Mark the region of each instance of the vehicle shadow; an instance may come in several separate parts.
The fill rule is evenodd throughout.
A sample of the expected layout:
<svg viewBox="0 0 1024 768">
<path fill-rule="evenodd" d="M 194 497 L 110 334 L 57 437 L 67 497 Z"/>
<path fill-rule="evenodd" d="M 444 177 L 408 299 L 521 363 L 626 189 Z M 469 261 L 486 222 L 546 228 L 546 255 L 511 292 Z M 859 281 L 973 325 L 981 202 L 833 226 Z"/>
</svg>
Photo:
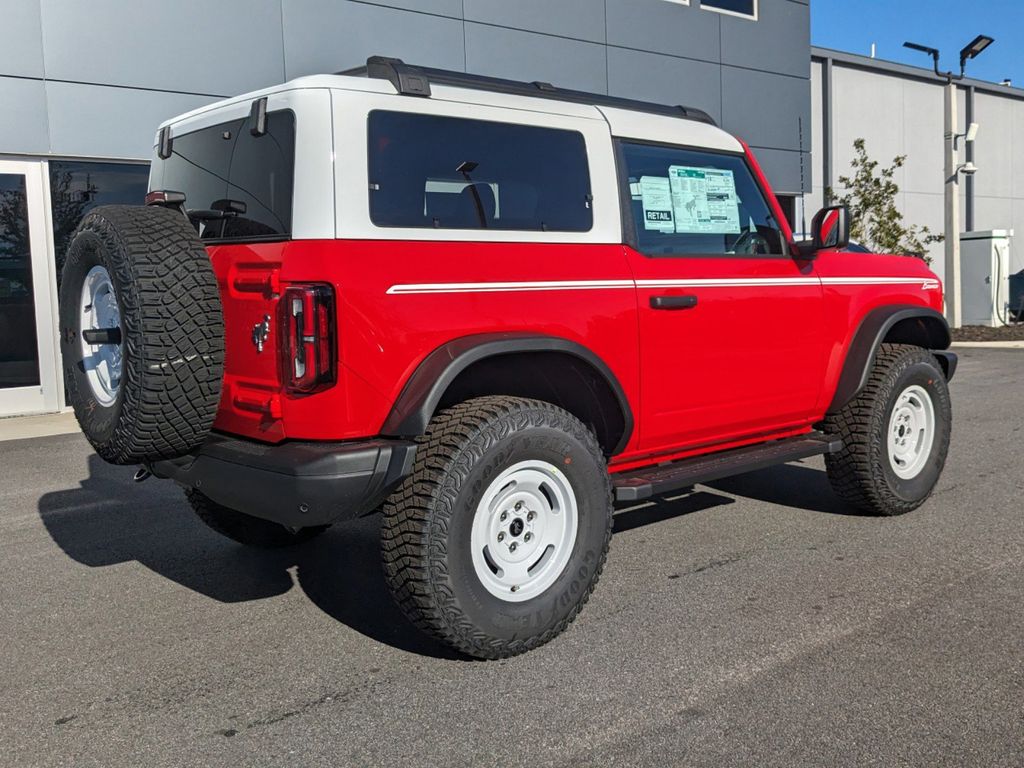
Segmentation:
<svg viewBox="0 0 1024 768">
<path fill-rule="evenodd" d="M 307 544 L 279 550 L 260 550 L 243 547 L 209 530 L 193 513 L 178 486 L 168 482 L 133 483 L 134 468 L 110 466 L 93 453 L 88 460 L 89 474 L 77 488 L 45 494 L 37 505 L 42 522 L 55 543 L 73 560 L 93 568 L 135 561 L 158 574 L 200 594 L 225 603 L 259 600 L 284 594 L 297 584 L 322 611 L 364 635 L 412 653 L 442 657 L 454 656 L 446 647 L 426 636 L 408 621 L 391 599 L 385 583 L 378 553 L 379 515 L 342 523 Z"/>
<path fill-rule="evenodd" d="M 709 488 L 740 497 L 818 513 L 848 516 L 861 516 L 856 510 L 842 502 L 833 492 L 824 471 L 820 468 L 801 463 L 790 463 L 706 483 Z"/>
<path fill-rule="evenodd" d="M 55 543 L 73 560 L 93 568 L 136 562 L 167 579 L 214 600 L 231 603 L 259 600 L 281 595 L 297 585 L 321 611 L 367 637 L 411 653 L 442 658 L 460 658 L 447 647 L 420 632 L 393 603 L 385 581 L 378 550 L 380 514 L 338 524 L 319 538 L 292 548 L 268 551 L 245 548 L 209 530 L 192 512 L 178 487 L 168 482 L 133 483 L 133 468 L 110 466 L 93 454 L 88 457 L 88 475 L 77 488 L 44 494 L 37 505 L 42 522 Z M 727 493 L 834 512 L 822 473 L 809 468 L 786 467 L 713 484 Z M 620 510 L 615 517 L 615 534 L 734 502 L 733 498 L 708 491 L 698 491 Z"/>
</svg>

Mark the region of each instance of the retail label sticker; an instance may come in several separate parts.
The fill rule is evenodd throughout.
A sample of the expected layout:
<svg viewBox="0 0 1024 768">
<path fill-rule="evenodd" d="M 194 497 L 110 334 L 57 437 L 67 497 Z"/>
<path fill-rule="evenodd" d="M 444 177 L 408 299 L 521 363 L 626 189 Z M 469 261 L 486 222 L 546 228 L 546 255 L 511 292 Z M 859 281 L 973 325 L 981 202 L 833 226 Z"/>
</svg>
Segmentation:
<svg viewBox="0 0 1024 768">
<path fill-rule="evenodd" d="M 654 176 L 643 176 L 640 180 L 640 187 L 645 229 L 667 233 L 672 233 L 676 231 L 673 215 L 673 207 L 672 192 L 669 178 Z"/>
</svg>

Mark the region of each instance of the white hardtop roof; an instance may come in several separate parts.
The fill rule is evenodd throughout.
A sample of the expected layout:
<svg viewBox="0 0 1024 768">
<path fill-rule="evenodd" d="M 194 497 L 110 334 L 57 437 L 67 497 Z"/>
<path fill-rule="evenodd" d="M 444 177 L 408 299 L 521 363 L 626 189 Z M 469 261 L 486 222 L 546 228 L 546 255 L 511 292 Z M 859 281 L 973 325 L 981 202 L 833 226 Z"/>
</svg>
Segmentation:
<svg viewBox="0 0 1024 768">
<path fill-rule="evenodd" d="M 431 87 L 431 100 L 476 104 L 552 114 L 583 119 L 607 121 L 613 136 L 661 143 L 676 144 L 728 152 L 743 152 L 742 144 L 729 133 L 713 125 L 682 116 L 678 118 L 635 110 L 575 103 L 547 97 L 539 98 L 471 88 L 436 84 Z M 205 105 L 161 123 L 160 128 L 178 123 L 230 106 L 253 101 L 261 97 L 287 91 L 313 89 L 398 95 L 396 88 L 385 79 L 356 76 L 322 74 L 300 77 L 281 84 Z M 421 96 L 404 96 L 412 106 Z"/>
</svg>

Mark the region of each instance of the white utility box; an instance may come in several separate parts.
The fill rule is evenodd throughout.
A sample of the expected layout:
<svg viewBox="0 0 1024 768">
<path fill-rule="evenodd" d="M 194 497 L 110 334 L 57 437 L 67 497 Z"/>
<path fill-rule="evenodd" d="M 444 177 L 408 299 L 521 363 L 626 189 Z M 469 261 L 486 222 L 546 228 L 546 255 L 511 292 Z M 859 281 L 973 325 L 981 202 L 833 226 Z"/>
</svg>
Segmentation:
<svg viewBox="0 0 1024 768">
<path fill-rule="evenodd" d="M 1011 267 L 1010 246 L 1014 230 L 993 230 L 962 233 L 961 238 L 961 271 L 962 321 L 964 325 L 1002 326 L 1008 322 L 1009 280 Z"/>
</svg>

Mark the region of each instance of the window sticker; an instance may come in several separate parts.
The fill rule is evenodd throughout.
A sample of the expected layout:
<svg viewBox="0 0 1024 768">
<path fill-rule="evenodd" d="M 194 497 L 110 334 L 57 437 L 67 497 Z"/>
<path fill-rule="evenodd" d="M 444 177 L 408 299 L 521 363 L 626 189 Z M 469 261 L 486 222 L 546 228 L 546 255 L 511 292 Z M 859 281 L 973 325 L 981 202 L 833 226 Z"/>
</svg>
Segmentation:
<svg viewBox="0 0 1024 768">
<path fill-rule="evenodd" d="M 648 230 L 670 233 L 676 232 L 673 214 L 673 206 L 672 191 L 669 178 L 656 176 L 642 176 L 639 183 L 644 217 L 644 228 Z"/>
<path fill-rule="evenodd" d="M 729 170 L 672 165 L 668 167 L 675 233 L 730 234 L 740 234 L 739 202 L 733 172 Z"/>
</svg>

